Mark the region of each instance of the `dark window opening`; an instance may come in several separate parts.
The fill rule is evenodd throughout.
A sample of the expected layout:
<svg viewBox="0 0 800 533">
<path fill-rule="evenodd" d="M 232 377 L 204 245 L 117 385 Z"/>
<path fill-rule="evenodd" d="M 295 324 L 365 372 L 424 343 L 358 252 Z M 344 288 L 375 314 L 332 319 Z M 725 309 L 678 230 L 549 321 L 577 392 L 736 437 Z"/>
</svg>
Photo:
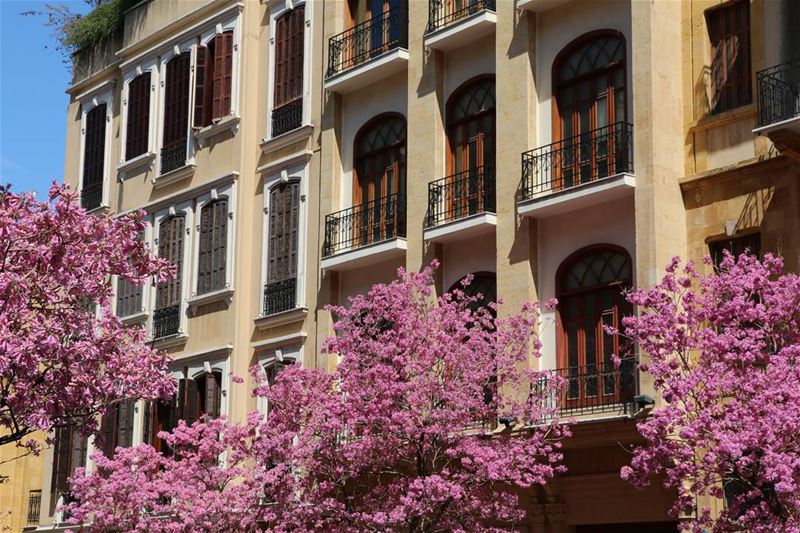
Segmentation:
<svg viewBox="0 0 800 533">
<path fill-rule="evenodd" d="M 231 111 L 232 78 L 233 62 L 233 32 L 229 30 L 217 35 L 205 45 L 199 46 L 197 50 L 197 59 L 195 81 L 194 126 L 199 127 L 209 126 L 214 121 L 229 115 Z"/>
<path fill-rule="evenodd" d="M 199 244 L 197 294 L 204 294 L 225 288 L 226 282 L 227 240 L 228 206 L 228 199 L 221 197 L 203 206 L 201 212 Z"/>
<path fill-rule="evenodd" d="M 130 160 L 147 152 L 148 148 L 151 83 L 151 72 L 146 72 L 133 79 L 128 85 L 127 114 L 125 156 L 126 160 Z"/>
<path fill-rule="evenodd" d="M 705 14 L 712 49 L 711 70 L 710 74 L 712 94 L 709 107 L 712 114 L 730 110 L 752 102 L 750 42 L 750 0 L 736 0 L 708 10 Z"/>
</svg>

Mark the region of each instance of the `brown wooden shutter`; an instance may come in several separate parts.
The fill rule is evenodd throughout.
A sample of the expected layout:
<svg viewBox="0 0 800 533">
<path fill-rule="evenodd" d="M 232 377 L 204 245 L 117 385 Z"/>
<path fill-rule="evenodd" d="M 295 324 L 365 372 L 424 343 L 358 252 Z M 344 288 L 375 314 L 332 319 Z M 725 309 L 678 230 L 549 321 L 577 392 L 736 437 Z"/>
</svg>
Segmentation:
<svg viewBox="0 0 800 533">
<path fill-rule="evenodd" d="M 116 313 L 118 317 L 124 317 L 133 315 L 141 310 L 142 294 L 142 286 L 119 277 L 117 285 L 117 300 Z"/>
<path fill-rule="evenodd" d="M 115 436 L 116 446 L 123 447 L 131 447 L 133 442 L 134 417 L 135 407 L 135 401 L 129 400 L 118 404 L 117 431 Z"/>
<path fill-rule="evenodd" d="M 185 382 L 185 396 L 184 413 L 183 418 L 187 425 L 191 425 L 193 423 L 199 418 L 202 411 L 201 399 L 197 381 L 193 379 L 188 378 L 184 380 Z"/>
<path fill-rule="evenodd" d="M 161 309 L 175 305 L 179 305 L 181 301 L 181 282 L 183 263 L 183 238 L 185 217 L 181 215 L 175 215 L 167 218 L 159 224 L 159 257 L 166 259 L 176 265 L 176 277 L 159 284 L 157 290 L 156 309 Z"/>
<path fill-rule="evenodd" d="M 198 271 L 198 295 L 226 287 L 225 286 L 228 208 L 228 198 L 220 198 L 207 204 L 201 210 Z"/>
<path fill-rule="evenodd" d="M 189 115 L 190 53 L 185 52 L 169 60 L 166 68 L 163 143 L 165 147 L 186 141 Z"/>
<path fill-rule="evenodd" d="M 86 118 L 84 145 L 84 157 L 82 191 L 83 207 L 91 209 L 99 206 L 102 199 L 102 189 L 104 169 L 106 124 L 106 115 L 107 105 L 103 103 L 94 107 L 87 113 Z"/>
<path fill-rule="evenodd" d="M 211 119 L 217 119 L 225 116 L 230 113 L 231 101 L 232 69 L 233 35 L 233 31 L 227 31 L 215 36 L 214 41 L 213 89 L 213 93 Z"/>
<path fill-rule="evenodd" d="M 303 73 L 304 33 L 305 24 L 304 15 L 304 6 L 300 6 L 281 16 L 276 22 L 274 92 L 273 107 L 278 108 L 302 96 Z"/>
<path fill-rule="evenodd" d="M 151 87 L 151 73 L 147 72 L 136 77 L 128 84 L 128 102 L 125 157 L 129 160 L 146 152 L 148 148 L 150 99 Z"/>
<path fill-rule="evenodd" d="M 220 116 L 223 117 L 231 113 L 232 84 L 233 68 L 233 31 L 227 31 L 222 34 L 224 46 L 223 62 L 224 66 L 224 73 L 222 85 L 222 99 L 220 112 Z"/>
<path fill-rule="evenodd" d="M 214 372 L 205 374 L 204 412 L 212 418 L 217 418 L 220 416 L 221 396 L 221 373 L 217 372 Z"/>
<path fill-rule="evenodd" d="M 116 428 L 118 412 L 118 407 L 114 406 L 107 409 L 101 420 L 99 443 L 101 445 L 103 454 L 109 458 L 113 457 L 116 444 L 115 439 Z"/>
<path fill-rule="evenodd" d="M 750 42 L 750 0 L 737 0 L 706 11 L 706 18 L 712 49 L 711 73 L 712 95 L 710 105 L 711 112 L 720 112 L 748 104 L 752 101 Z"/>
<path fill-rule="evenodd" d="M 296 181 L 278 185 L 271 190 L 270 199 L 269 221 L 270 225 L 269 232 L 268 282 L 271 283 L 296 277 L 297 271 L 298 230 L 299 222 L 299 204 L 300 184 Z"/>
<path fill-rule="evenodd" d="M 206 101 L 208 94 L 211 89 L 210 85 L 209 70 L 210 55 L 207 46 L 199 46 L 197 52 L 197 61 L 195 69 L 195 91 L 194 114 L 194 125 L 198 127 L 203 127 L 209 125 Z"/>
</svg>

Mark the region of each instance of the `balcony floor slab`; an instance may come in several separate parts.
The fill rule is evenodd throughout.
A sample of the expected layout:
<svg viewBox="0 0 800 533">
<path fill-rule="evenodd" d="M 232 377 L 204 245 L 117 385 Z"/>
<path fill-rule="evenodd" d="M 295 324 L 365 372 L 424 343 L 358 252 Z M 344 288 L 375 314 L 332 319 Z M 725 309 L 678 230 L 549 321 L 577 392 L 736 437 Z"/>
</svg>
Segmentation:
<svg viewBox="0 0 800 533">
<path fill-rule="evenodd" d="M 482 235 L 495 231 L 497 220 L 495 213 L 480 213 L 468 217 L 430 227 L 424 230 L 424 236 L 425 240 L 434 242 L 445 243 L 457 241 Z"/>
<path fill-rule="evenodd" d="M 321 262 L 321 268 L 325 270 L 338 271 L 345 271 L 371 265 L 391 259 L 404 256 L 407 248 L 407 243 L 405 238 L 397 238 L 357 248 L 352 248 L 327 257 L 324 257 Z"/>
<path fill-rule="evenodd" d="M 491 11 L 485 10 L 436 30 L 424 36 L 424 44 L 428 47 L 445 52 L 458 48 L 483 37 L 494 33 L 496 24 L 496 14 Z"/>
<path fill-rule="evenodd" d="M 397 48 L 326 79 L 324 83 L 325 89 L 342 94 L 351 92 L 369 85 L 407 68 L 409 55 L 407 49 Z"/>
<path fill-rule="evenodd" d="M 561 214 L 624 197 L 632 194 L 635 188 L 635 176 L 630 173 L 620 173 L 605 178 L 555 192 L 549 191 L 538 193 L 532 198 L 519 202 L 517 206 L 519 215 L 543 218 Z"/>
</svg>

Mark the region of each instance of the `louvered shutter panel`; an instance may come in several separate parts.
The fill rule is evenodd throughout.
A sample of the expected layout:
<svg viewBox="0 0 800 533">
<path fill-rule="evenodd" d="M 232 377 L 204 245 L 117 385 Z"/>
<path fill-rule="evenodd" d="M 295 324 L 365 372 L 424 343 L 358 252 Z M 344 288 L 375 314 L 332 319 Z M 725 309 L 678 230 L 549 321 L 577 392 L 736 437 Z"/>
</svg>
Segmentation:
<svg viewBox="0 0 800 533">
<path fill-rule="evenodd" d="M 278 108 L 302 96 L 303 68 L 304 30 L 305 25 L 304 18 L 304 7 L 300 6 L 276 20 L 275 77 L 273 107 Z"/>
<path fill-rule="evenodd" d="M 156 309 L 161 309 L 180 304 L 181 298 L 181 281 L 183 262 L 183 238 L 185 217 L 181 215 L 169 217 L 160 223 L 159 230 L 159 257 L 167 259 L 176 266 L 176 277 L 159 284 L 157 295 Z"/>
<path fill-rule="evenodd" d="M 77 468 L 85 466 L 88 443 L 88 438 L 76 431 L 72 431 L 72 444 L 69 474 L 71 476 Z"/>
<path fill-rule="evenodd" d="M 212 240 L 213 234 L 212 230 L 213 208 L 213 203 L 209 203 L 204 205 L 201 211 L 198 266 L 198 294 L 203 294 L 212 291 L 211 268 Z"/>
<path fill-rule="evenodd" d="M 127 161 L 146 152 L 148 148 L 151 73 L 147 72 L 136 77 L 128 85 L 128 107 L 125 154 Z"/>
<path fill-rule="evenodd" d="M 225 198 L 221 198 L 214 203 L 213 208 L 212 251 L 211 258 L 212 286 L 214 290 L 221 289 L 225 287 L 226 260 L 228 207 L 228 200 Z"/>
<path fill-rule="evenodd" d="M 174 145 L 181 142 L 186 142 L 189 113 L 189 106 L 190 56 L 189 52 L 185 52 L 167 62 L 167 78 L 165 82 L 165 100 L 163 142 L 165 146 Z"/>
<path fill-rule="evenodd" d="M 220 112 L 220 116 L 225 116 L 231 113 L 232 84 L 233 66 L 233 31 L 228 31 L 223 33 L 224 51 L 223 57 L 224 69 L 224 73 L 222 87 L 222 100 Z"/>
<path fill-rule="evenodd" d="M 150 444 L 151 446 L 156 447 L 153 439 L 154 435 L 155 411 L 156 410 L 155 401 L 147 401 L 144 406 L 143 415 L 143 443 Z"/>
<path fill-rule="evenodd" d="M 221 374 L 217 372 L 205 374 L 205 399 L 204 412 L 212 418 L 218 418 L 220 414 L 221 396 Z"/>
<path fill-rule="evenodd" d="M 286 101 L 286 69 L 288 50 L 287 42 L 290 34 L 289 27 L 291 13 L 287 13 L 279 18 L 276 22 L 275 55 L 274 88 L 274 99 L 273 104 L 276 108 L 282 106 Z"/>
<path fill-rule="evenodd" d="M 122 317 L 133 315 L 141 310 L 142 292 L 142 286 L 119 277 L 117 287 L 117 305 L 116 309 L 117 316 Z"/>
<path fill-rule="evenodd" d="M 132 438 L 134 423 L 135 401 L 124 401 L 118 405 L 117 429 L 116 440 L 116 446 L 128 448 L 132 446 Z"/>
<path fill-rule="evenodd" d="M 231 95 L 232 73 L 233 33 L 230 30 L 215 36 L 214 41 L 213 91 L 212 112 L 212 119 L 217 119 L 225 116 L 230 113 Z"/>
<path fill-rule="evenodd" d="M 68 486 L 67 479 L 70 474 L 70 463 L 71 451 L 72 433 L 69 428 L 58 428 L 56 432 L 54 455 L 53 477 L 51 485 L 53 492 L 60 492 L 68 490 Z"/>
<path fill-rule="evenodd" d="M 199 46 L 197 50 L 197 61 L 195 69 L 195 92 L 194 115 L 194 125 L 198 127 L 203 127 L 208 125 L 206 118 L 206 101 L 207 93 L 210 89 L 209 80 L 208 63 L 210 60 L 208 50 L 206 46 Z"/>
<path fill-rule="evenodd" d="M 270 283 L 296 277 L 297 268 L 297 247 L 299 216 L 299 182 L 291 182 L 286 184 L 282 184 L 273 189 L 271 193 L 269 258 L 268 263 L 268 279 Z"/>
<path fill-rule="evenodd" d="M 109 458 L 113 457 L 116 443 L 115 440 L 115 435 L 118 411 L 118 407 L 114 406 L 107 409 L 107 410 L 102 417 L 101 422 L 99 439 L 103 454 Z"/>
<path fill-rule="evenodd" d="M 82 191 L 82 204 L 84 208 L 91 209 L 99 206 L 102 199 L 102 188 L 104 168 L 106 121 L 107 105 L 103 103 L 92 108 L 87 114 L 84 135 L 84 157 Z"/>
<path fill-rule="evenodd" d="M 304 32 L 305 23 L 304 18 L 304 6 L 301 6 L 292 11 L 292 25 L 291 38 L 292 42 L 291 51 L 291 55 L 288 59 L 289 81 L 289 91 L 288 100 L 292 100 L 302 97 L 303 86 Z"/>
<path fill-rule="evenodd" d="M 201 413 L 201 407 L 200 396 L 197 382 L 192 379 L 185 379 L 185 396 L 184 413 L 183 418 L 187 425 L 190 425 L 198 419 Z"/>
</svg>

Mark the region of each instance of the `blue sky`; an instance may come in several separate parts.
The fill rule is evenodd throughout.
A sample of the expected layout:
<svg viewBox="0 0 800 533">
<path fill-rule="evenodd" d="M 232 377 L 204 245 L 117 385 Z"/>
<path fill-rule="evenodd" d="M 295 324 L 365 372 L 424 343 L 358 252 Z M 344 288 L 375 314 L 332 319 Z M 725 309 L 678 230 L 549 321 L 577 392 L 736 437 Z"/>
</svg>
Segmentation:
<svg viewBox="0 0 800 533">
<path fill-rule="evenodd" d="M 63 181 L 63 170 L 67 96 L 64 92 L 69 84 L 69 71 L 55 45 L 50 28 L 44 26 L 45 17 L 21 16 L 20 12 L 44 9 L 45 2 L 37 0 L 0 0 L 0 183 L 11 183 L 14 190 L 36 190 L 42 196 L 47 190 L 52 179 Z M 88 8 L 83 0 L 65 0 L 74 10 L 85 12 Z"/>
</svg>

